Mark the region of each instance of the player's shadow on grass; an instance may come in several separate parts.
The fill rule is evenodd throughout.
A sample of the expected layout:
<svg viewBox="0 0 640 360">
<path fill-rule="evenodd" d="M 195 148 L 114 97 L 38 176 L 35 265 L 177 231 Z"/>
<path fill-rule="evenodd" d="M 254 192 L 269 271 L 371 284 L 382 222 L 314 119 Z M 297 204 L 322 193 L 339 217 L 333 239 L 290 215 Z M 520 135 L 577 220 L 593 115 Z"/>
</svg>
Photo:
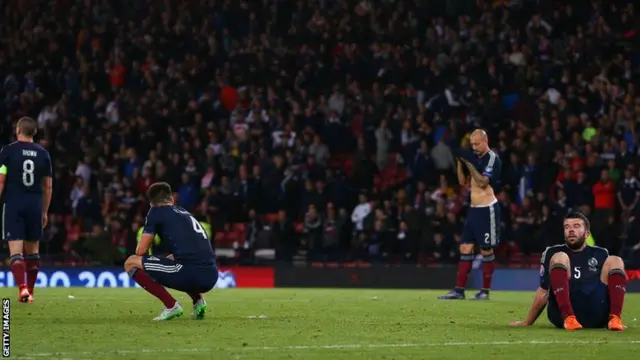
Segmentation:
<svg viewBox="0 0 640 360">
<path fill-rule="evenodd" d="M 476 323 L 474 324 L 453 324 L 455 325 L 467 328 L 471 325 L 474 329 L 481 330 L 486 330 L 501 331 L 499 330 L 508 331 L 520 331 L 518 330 L 535 331 L 562 330 L 557 328 L 551 324 L 537 324 L 533 326 L 524 328 L 516 327 L 509 326 L 508 323 L 503 324 L 487 323 Z"/>
<path fill-rule="evenodd" d="M 51 323 L 48 325 L 103 325 L 116 326 L 120 324 L 124 326 L 127 324 L 143 322 L 158 322 L 152 320 L 158 314 L 133 314 L 121 312 L 110 316 L 104 316 L 104 314 L 98 314 L 94 315 L 86 314 L 76 318 L 77 314 L 73 314 L 73 316 L 65 317 L 48 317 L 47 320 Z"/>
</svg>

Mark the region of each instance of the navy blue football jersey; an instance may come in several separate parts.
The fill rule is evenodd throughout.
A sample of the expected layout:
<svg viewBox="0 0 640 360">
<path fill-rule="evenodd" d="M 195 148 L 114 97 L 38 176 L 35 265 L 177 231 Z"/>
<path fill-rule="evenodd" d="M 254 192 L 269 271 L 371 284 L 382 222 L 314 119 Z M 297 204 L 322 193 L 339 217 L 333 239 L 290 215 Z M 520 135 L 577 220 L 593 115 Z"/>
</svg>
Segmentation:
<svg viewBox="0 0 640 360">
<path fill-rule="evenodd" d="M 546 290 L 549 290 L 549 263 L 554 254 L 560 252 L 564 252 L 569 256 L 571 268 L 570 287 L 570 292 L 581 291 L 579 292 L 589 293 L 601 283 L 601 273 L 602 267 L 609 254 L 607 249 L 595 246 L 587 246 L 581 251 L 573 251 L 564 245 L 558 245 L 547 248 L 541 256 L 540 279 L 540 287 Z"/>
<path fill-rule="evenodd" d="M 482 175 L 487 177 L 490 181 L 490 185 L 495 192 L 499 191 L 499 188 L 501 176 L 501 170 L 502 166 L 501 161 L 498 155 L 494 151 L 490 150 L 485 154 L 481 157 L 477 156 L 476 157 L 475 167 Z"/>
<path fill-rule="evenodd" d="M 51 159 L 48 151 L 38 144 L 31 142 L 16 141 L 2 148 L 0 152 L 0 166 L 6 175 L 5 186 L 5 198 L 15 198 L 20 199 L 23 195 L 38 194 L 42 194 L 42 182 L 43 178 L 52 176 L 52 170 Z"/>
<path fill-rule="evenodd" d="M 158 235 L 168 248 L 170 252 L 174 255 L 176 262 L 188 264 L 199 264 L 206 265 L 215 263 L 215 254 L 210 240 L 205 231 L 198 221 L 186 210 L 178 206 L 154 206 L 149 209 L 144 227 L 144 233 L 154 235 Z"/>
</svg>

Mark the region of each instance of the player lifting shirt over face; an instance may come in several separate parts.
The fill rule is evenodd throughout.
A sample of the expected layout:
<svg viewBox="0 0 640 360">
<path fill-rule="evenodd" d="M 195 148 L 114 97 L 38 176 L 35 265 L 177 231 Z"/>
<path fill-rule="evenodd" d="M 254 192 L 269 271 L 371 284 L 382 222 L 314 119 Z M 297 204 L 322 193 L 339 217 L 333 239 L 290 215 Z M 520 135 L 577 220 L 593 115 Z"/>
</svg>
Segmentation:
<svg viewBox="0 0 640 360">
<path fill-rule="evenodd" d="M 482 130 L 476 130 L 469 136 L 474 155 L 461 157 L 457 161 L 457 173 L 460 186 L 470 185 L 471 206 L 468 211 L 462 235 L 456 287 L 449 293 L 438 298 L 448 300 L 465 299 L 465 289 L 468 277 L 471 270 L 474 256 L 474 246 L 478 246 L 483 257 L 482 269 L 483 279 L 482 289 L 471 299 L 476 300 L 488 300 L 494 268 L 494 249 L 498 246 L 500 239 L 500 207 L 494 192 L 500 180 L 501 172 L 501 161 L 495 152 L 490 149 L 486 132 Z M 470 178 L 468 182 L 463 170 L 463 166 L 469 171 Z"/>
<path fill-rule="evenodd" d="M 125 269 L 140 286 L 163 302 L 165 309 L 155 320 L 169 320 L 183 315 L 183 309 L 165 288 L 166 287 L 185 292 L 193 299 L 193 319 L 203 319 L 207 306 L 201 294 L 210 291 L 215 285 L 218 278 L 215 255 L 210 239 L 198 221 L 185 209 L 174 205 L 171 187 L 166 183 L 154 183 L 147 192 L 151 207 L 147 215 L 142 236 L 138 244 L 135 255 L 130 256 L 125 263 Z M 153 239 L 157 234 L 167 246 L 171 254 L 165 257 L 147 255 Z"/>
<path fill-rule="evenodd" d="M 589 235 L 589 221 L 582 213 L 571 213 L 564 218 L 564 230 L 565 244 L 548 247 L 542 255 L 540 273 L 540 284 L 530 310 L 525 320 L 511 323 L 512 326 L 532 326 L 546 306 L 549 320 L 554 326 L 571 331 L 587 328 L 607 328 L 613 331 L 624 331 L 621 315 L 626 289 L 626 277 L 623 260 L 617 256 L 609 256 L 608 251 L 600 247 L 586 245 L 586 240 Z"/>
</svg>

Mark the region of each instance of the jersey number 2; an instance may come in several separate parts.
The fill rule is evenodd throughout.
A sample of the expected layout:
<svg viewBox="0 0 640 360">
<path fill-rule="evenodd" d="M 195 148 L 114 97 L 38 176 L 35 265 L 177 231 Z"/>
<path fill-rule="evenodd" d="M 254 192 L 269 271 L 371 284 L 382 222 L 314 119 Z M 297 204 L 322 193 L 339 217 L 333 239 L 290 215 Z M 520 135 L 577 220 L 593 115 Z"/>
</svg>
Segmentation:
<svg viewBox="0 0 640 360">
<path fill-rule="evenodd" d="M 208 237 L 205 231 L 199 222 L 192 216 L 190 216 L 190 218 L 192 222 L 193 230 L 197 233 L 201 234 L 206 240 Z"/>
<path fill-rule="evenodd" d="M 24 185 L 28 187 L 32 186 L 34 183 L 35 178 L 34 175 L 35 165 L 33 160 L 29 159 L 28 159 L 23 162 L 23 167 L 22 180 Z"/>
</svg>

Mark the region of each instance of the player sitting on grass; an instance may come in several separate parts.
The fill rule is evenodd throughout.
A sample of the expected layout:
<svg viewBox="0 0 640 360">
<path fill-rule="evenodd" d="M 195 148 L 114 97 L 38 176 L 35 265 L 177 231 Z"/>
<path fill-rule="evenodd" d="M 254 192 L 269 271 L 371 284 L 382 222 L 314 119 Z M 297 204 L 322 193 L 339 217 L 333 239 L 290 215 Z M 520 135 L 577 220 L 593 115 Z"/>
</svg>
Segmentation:
<svg viewBox="0 0 640 360">
<path fill-rule="evenodd" d="M 129 256 L 124 266 L 129 275 L 143 288 L 163 302 L 165 309 L 155 320 L 169 320 L 183 315 L 183 309 L 165 287 L 185 292 L 193 299 L 193 319 L 203 319 L 207 306 L 201 294 L 210 291 L 215 285 L 218 278 L 218 272 L 210 239 L 198 221 L 187 211 L 180 207 L 174 205 L 171 188 L 166 182 L 152 184 L 147 193 L 151 207 L 147 215 L 143 233 L 136 249 L 136 255 Z M 147 255 L 153 239 L 156 234 L 167 244 L 171 254 L 166 257 L 159 257 Z"/>
<path fill-rule="evenodd" d="M 588 219 L 582 214 L 576 212 L 566 216 L 564 220 L 564 228 L 565 244 L 548 247 L 542 255 L 540 274 L 540 284 L 530 310 L 525 320 L 511 323 L 510 326 L 532 326 L 548 303 L 547 315 L 551 323 L 557 327 L 571 331 L 586 328 L 607 328 L 613 331 L 624 331 L 624 326 L 620 318 L 626 291 L 626 277 L 623 260 L 617 256 L 609 256 L 608 251 L 600 247 L 586 245 L 590 227 Z"/>
</svg>

